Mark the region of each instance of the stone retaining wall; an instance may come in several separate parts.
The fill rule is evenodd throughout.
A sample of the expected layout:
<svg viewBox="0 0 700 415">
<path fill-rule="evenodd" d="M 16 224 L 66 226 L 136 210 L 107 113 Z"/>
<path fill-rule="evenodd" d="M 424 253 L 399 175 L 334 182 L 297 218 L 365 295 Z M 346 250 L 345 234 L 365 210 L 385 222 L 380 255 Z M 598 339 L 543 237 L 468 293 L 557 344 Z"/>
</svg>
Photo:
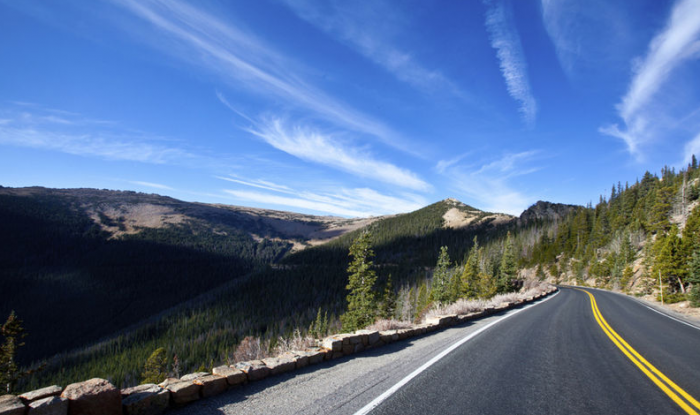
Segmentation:
<svg viewBox="0 0 700 415">
<path fill-rule="evenodd" d="M 231 366 L 221 366 L 213 369 L 212 373 L 202 372 L 185 375 L 179 379 L 170 378 L 159 384 L 147 384 L 119 390 L 106 380 L 97 378 L 69 385 L 65 389 L 56 385 L 23 394 L 19 396 L 9 395 L 0 396 L 0 415 L 149 415 L 162 414 L 167 408 L 185 405 L 193 401 L 217 395 L 231 388 L 326 361 L 350 355 L 423 334 L 483 317 L 539 299 L 557 291 L 556 286 L 539 295 L 464 315 L 446 315 L 429 318 L 423 323 L 407 328 L 387 331 L 365 330 L 329 336 L 322 340 L 319 347 L 301 351 L 288 352 L 276 357 L 237 363 Z"/>
</svg>

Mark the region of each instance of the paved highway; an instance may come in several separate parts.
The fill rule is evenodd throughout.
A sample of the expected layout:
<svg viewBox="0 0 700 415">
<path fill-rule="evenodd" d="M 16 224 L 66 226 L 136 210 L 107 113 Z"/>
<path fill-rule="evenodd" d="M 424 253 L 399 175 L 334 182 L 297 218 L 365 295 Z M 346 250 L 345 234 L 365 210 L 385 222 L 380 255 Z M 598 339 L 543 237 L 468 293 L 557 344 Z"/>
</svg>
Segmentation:
<svg viewBox="0 0 700 415">
<path fill-rule="evenodd" d="M 361 355 L 325 363 L 319 367 L 264 380 L 172 412 L 179 414 L 299 413 L 320 414 L 506 414 L 588 414 L 673 414 L 700 413 L 700 329 L 669 318 L 651 310 L 635 300 L 605 291 L 562 288 L 558 294 L 543 301 L 471 324 L 446 330 L 406 342 L 401 342 Z"/>
</svg>

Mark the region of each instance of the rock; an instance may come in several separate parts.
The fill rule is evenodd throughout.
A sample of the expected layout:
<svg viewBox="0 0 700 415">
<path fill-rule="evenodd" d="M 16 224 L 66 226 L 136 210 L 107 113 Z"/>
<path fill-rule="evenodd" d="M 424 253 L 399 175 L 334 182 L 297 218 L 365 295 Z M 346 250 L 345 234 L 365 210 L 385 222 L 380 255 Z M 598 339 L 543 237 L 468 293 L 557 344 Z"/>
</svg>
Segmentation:
<svg viewBox="0 0 700 415">
<path fill-rule="evenodd" d="M 279 356 L 281 357 L 262 359 L 265 364 L 270 370 L 272 375 L 275 375 L 287 372 L 295 369 L 296 364 L 296 360 L 290 357 Z"/>
<path fill-rule="evenodd" d="M 185 375 L 180 378 L 181 381 L 191 381 L 197 379 L 197 378 L 209 375 L 209 373 L 205 372 L 197 372 Z"/>
<path fill-rule="evenodd" d="M 24 415 L 26 408 L 22 402 L 19 397 L 12 395 L 4 395 L 0 397 L 0 415 Z"/>
<path fill-rule="evenodd" d="M 388 331 L 383 331 L 379 332 L 381 341 L 382 341 L 386 344 L 399 340 L 399 336 L 396 331 L 397 330 L 386 330 Z"/>
<path fill-rule="evenodd" d="M 177 405 L 182 405 L 199 399 L 200 395 L 200 390 L 202 386 L 194 383 L 193 381 L 182 381 L 167 384 L 167 388 L 170 392 L 170 396 L 173 403 Z"/>
<path fill-rule="evenodd" d="M 125 415 L 151 415 L 162 414 L 168 408 L 170 400 L 170 391 L 154 384 L 146 384 L 122 390 L 122 404 Z"/>
<path fill-rule="evenodd" d="M 335 336 L 331 336 L 331 337 L 324 338 L 322 342 L 322 347 L 329 350 L 333 352 L 338 352 L 342 350 L 343 341 L 342 338 L 339 338 Z"/>
<path fill-rule="evenodd" d="M 234 386 L 239 385 L 245 382 L 247 378 L 245 373 L 240 370 L 233 367 L 227 366 L 221 366 L 213 369 L 213 374 L 220 376 L 225 378 L 229 386 Z"/>
<path fill-rule="evenodd" d="M 355 334 L 360 334 L 362 337 L 363 344 L 366 346 L 370 346 L 374 345 L 378 340 L 379 342 L 380 336 L 379 331 L 375 330 L 358 330 Z"/>
<path fill-rule="evenodd" d="M 235 364 L 235 368 L 236 368 L 246 373 L 247 379 L 250 381 L 255 381 L 263 379 L 270 375 L 270 369 L 260 360 L 254 360 L 247 362 L 240 362 Z"/>
<path fill-rule="evenodd" d="M 71 384 L 66 387 L 61 396 L 69 400 L 68 411 L 69 415 L 122 415 L 122 406 L 120 390 L 114 387 L 109 381 L 98 378 L 94 378 L 87 381 Z"/>
<path fill-rule="evenodd" d="M 294 351 L 290 352 L 286 352 L 281 356 L 295 360 L 295 369 L 300 369 L 305 367 L 309 365 L 309 357 L 308 352 L 302 351 Z"/>
<path fill-rule="evenodd" d="M 351 344 L 343 344 L 342 351 L 343 354 L 345 355 L 349 355 L 354 353 L 355 349 L 355 345 Z"/>
<path fill-rule="evenodd" d="M 55 385 L 25 393 L 19 396 L 20 398 L 28 403 L 49 397 L 55 396 L 59 396 L 63 389 L 59 385 Z"/>
<path fill-rule="evenodd" d="M 313 348 L 306 351 L 305 352 L 309 359 L 309 364 L 312 364 L 310 365 L 321 363 L 324 359 L 327 353 L 325 350 L 317 348 Z"/>
<path fill-rule="evenodd" d="M 201 394 L 202 398 L 205 398 L 217 395 L 222 393 L 227 390 L 228 384 L 226 378 L 220 376 L 214 375 L 208 375 L 200 377 L 193 380 L 194 383 L 202 386 L 201 390 Z"/>
<path fill-rule="evenodd" d="M 35 401 L 29 404 L 28 415 L 67 415 L 68 413 L 69 401 L 65 398 L 57 396 L 49 396 Z"/>
</svg>

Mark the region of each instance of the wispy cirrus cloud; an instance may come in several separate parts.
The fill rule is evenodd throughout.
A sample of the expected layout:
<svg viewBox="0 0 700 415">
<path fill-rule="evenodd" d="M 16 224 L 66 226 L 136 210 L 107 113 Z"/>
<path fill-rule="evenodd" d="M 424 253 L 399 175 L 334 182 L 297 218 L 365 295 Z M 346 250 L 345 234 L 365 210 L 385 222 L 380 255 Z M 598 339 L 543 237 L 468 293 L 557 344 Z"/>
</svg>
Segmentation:
<svg viewBox="0 0 700 415">
<path fill-rule="evenodd" d="M 349 46 L 354 50 L 392 74 L 398 79 L 424 92 L 446 91 L 463 98 L 467 95 L 440 71 L 436 69 L 429 69 L 419 62 L 413 54 L 395 45 L 394 37 L 398 36 L 404 28 L 396 4 L 390 5 L 382 1 L 351 3 L 340 1 L 284 0 L 286 4 L 301 18 Z"/>
<path fill-rule="evenodd" d="M 541 157 L 541 151 L 532 150 L 518 153 L 507 153 L 496 159 L 475 164 L 462 165 L 453 163 L 446 168 L 443 173 L 451 182 L 454 189 L 472 200 L 476 201 L 475 205 L 483 210 L 518 215 L 537 199 L 525 193 L 513 184 L 513 178 L 533 173 L 543 168 L 533 163 Z"/>
<path fill-rule="evenodd" d="M 140 186 L 152 188 L 162 190 L 176 190 L 169 186 L 157 183 L 142 181 L 129 181 L 129 183 L 134 184 Z"/>
<path fill-rule="evenodd" d="M 620 139 L 624 141 L 630 154 L 639 159 L 643 157 L 640 146 L 654 138 L 654 133 L 651 127 L 657 115 L 653 114 L 655 97 L 667 82 L 671 74 L 685 62 L 700 56 L 700 0 L 680 0 L 674 5 L 665 28 L 650 42 L 646 56 L 638 64 L 628 90 L 616 108 L 625 125 L 612 124 L 600 128 L 600 132 Z"/>
<path fill-rule="evenodd" d="M 268 94 L 323 117 L 327 120 L 354 131 L 370 135 L 395 148 L 408 153 L 418 154 L 406 145 L 406 141 L 385 124 L 353 108 L 320 90 L 303 79 L 303 71 L 298 63 L 278 52 L 252 34 L 237 28 L 220 18 L 197 7 L 178 1 L 149 1 L 123 0 L 116 3 L 138 17 L 150 23 L 162 37 L 157 37 L 159 41 L 150 40 L 158 48 L 188 63 L 194 60 L 205 69 L 218 74 L 225 80 L 239 87 L 244 87 L 258 94 Z"/>
<path fill-rule="evenodd" d="M 579 73 L 608 67 L 611 62 L 619 63 L 621 58 L 620 50 L 624 49 L 629 39 L 625 13 L 618 4 L 604 0 L 588 0 L 584 2 L 576 0 L 540 0 L 543 24 L 554 47 L 559 63 L 569 77 L 574 77 Z"/>
<path fill-rule="evenodd" d="M 6 145 L 54 151 L 75 155 L 113 160 L 125 160 L 156 164 L 173 164 L 184 165 L 193 164 L 203 161 L 202 157 L 176 146 L 168 146 L 162 137 L 116 128 L 102 121 L 93 122 L 78 115 L 65 115 L 62 119 L 40 110 L 35 109 L 34 112 L 24 111 L 19 112 L 3 110 L 4 122 L 0 124 L 0 145 Z"/>
<path fill-rule="evenodd" d="M 235 189 L 224 189 L 224 193 L 241 201 L 259 203 L 265 205 L 270 204 L 287 207 L 303 209 L 349 217 L 366 217 L 408 212 L 419 209 L 427 203 L 423 197 L 414 194 L 404 193 L 398 196 L 386 195 L 369 188 L 342 188 L 331 191 L 298 191 L 286 186 L 259 179 L 232 179 L 224 177 L 217 177 L 223 180 L 241 184 L 245 186 L 265 189 L 275 193 Z M 267 183 L 263 186 L 257 184 Z"/>
<path fill-rule="evenodd" d="M 420 191 L 429 191 L 433 187 L 411 171 L 384 161 L 379 160 L 364 150 L 350 146 L 331 134 L 325 134 L 317 130 L 300 126 L 288 127 L 280 118 L 268 118 L 247 131 L 263 140 L 277 149 L 301 159 L 330 167 L 361 177 L 368 178 L 409 189 Z"/>
<path fill-rule="evenodd" d="M 536 101 L 532 95 L 528 77 L 526 60 L 522 48 L 521 42 L 513 21 L 511 9 L 501 0 L 482 0 L 487 8 L 485 24 L 490 37 L 492 47 L 496 50 L 502 74 L 506 83 L 507 89 L 512 98 L 520 103 L 519 111 L 528 126 L 534 126 L 538 109 Z"/>
</svg>

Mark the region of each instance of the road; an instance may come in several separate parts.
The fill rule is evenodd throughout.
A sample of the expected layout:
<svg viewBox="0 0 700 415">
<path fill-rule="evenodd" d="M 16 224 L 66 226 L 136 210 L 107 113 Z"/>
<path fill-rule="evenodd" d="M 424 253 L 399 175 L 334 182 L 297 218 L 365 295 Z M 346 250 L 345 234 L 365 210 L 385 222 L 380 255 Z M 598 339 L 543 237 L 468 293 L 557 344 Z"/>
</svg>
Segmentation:
<svg viewBox="0 0 700 415">
<path fill-rule="evenodd" d="M 586 291 L 563 287 L 558 294 L 540 302 L 474 322 L 351 357 L 338 360 L 248 385 L 169 413 L 176 414 L 353 414 L 358 413 L 385 414 L 507 414 L 585 414 L 589 413 L 622 414 L 673 414 L 700 413 L 700 387 L 700 329 L 668 318 L 627 297 L 599 290 Z M 641 363 L 641 358 L 654 367 Z"/>
</svg>

